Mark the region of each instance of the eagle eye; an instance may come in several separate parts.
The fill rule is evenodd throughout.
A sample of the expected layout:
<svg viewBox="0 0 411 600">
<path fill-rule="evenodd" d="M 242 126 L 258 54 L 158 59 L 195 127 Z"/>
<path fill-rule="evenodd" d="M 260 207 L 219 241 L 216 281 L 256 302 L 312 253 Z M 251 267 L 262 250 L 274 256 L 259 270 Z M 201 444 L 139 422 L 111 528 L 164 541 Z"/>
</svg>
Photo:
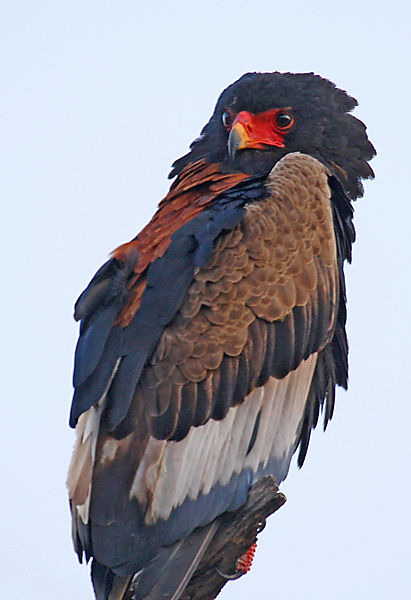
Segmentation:
<svg viewBox="0 0 411 600">
<path fill-rule="evenodd" d="M 275 120 L 276 118 L 276 124 L 279 129 L 285 130 L 291 128 L 294 122 L 294 117 L 293 119 L 292 115 L 287 112 L 280 112 L 276 115 Z"/>
<path fill-rule="evenodd" d="M 231 126 L 233 122 L 234 118 L 233 119 L 234 115 L 227 110 L 223 112 L 222 116 L 222 120 L 223 126 L 227 129 L 229 129 Z"/>
</svg>

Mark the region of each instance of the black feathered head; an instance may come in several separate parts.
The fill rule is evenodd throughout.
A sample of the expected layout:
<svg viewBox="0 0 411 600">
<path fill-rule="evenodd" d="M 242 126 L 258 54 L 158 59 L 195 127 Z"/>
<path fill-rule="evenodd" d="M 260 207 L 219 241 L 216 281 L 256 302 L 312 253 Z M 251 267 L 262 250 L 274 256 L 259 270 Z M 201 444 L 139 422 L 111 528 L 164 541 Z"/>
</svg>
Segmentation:
<svg viewBox="0 0 411 600">
<path fill-rule="evenodd" d="M 211 119 L 203 129 L 199 138 L 190 145 L 191 151 L 174 163 L 170 177 L 177 175 L 188 163 L 204 158 L 209 162 L 220 162 L 224 171 L 241 171 L 252 175 L 268 173 L 277 161 L 288 153 L 297 151 L 308 154 L 320 160 L 340 178 L 349 196 L 353 199 L 363 194 L 361 179 L 374 177 L 368 162 L 375 154 L 375 149 L 367 138 L 365 124 L 350 114 L 358 102 L 331 82 L 312 73 L 275 73 L 247 73 L 223 91 L 218 101 Z"/>
</svg>

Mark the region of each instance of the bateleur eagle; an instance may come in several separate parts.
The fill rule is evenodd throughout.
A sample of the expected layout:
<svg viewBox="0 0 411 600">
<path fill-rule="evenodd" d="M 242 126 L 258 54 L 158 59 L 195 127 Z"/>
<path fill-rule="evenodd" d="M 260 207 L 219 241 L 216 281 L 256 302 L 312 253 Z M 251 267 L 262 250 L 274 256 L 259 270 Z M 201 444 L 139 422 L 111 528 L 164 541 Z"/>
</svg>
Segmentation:
<svg viewBox="0 0 411 600">
<path fill-rule="evenodd" d="M 93 558 L 92 575 L 97 600 L 122 599 L 134 574 L 138 573 L 135 598 L 159 598 L 158 578 L 162 580 L 161 598 L 179 598 L 184 585 L 166 587 L 177 555 L 193 552 L 195 538 L 201 555 L 215 531 L 220 515 L 243 506 L 254 483 L 269 474 L 278 484 L 286 477 L 293 454 L 299 450 L 298 463 L 302 465 L 320 410 L 324 410 L 324 426 L 333 414 L 336 385 L 347 387 L 346 299 L 343 264 L 350 259 L 354 236 L 352 200 L 364 194 L 361 179 L 374 176 L 368 162 L 375 154 L 363 123 L 349 113 L 358 102 L 331 82 L 313 74 L 247 73 L 222 92 L 211 118 L 185 155 L 174 163 L 170 176 L 175 181 L 150 222 L 133 240 L 116 249 L 76 302 L 75 318 L 81 322 L 75 358 L 74 395 L 69 422 L 78 432 L 68 478 L 74 545 L 79 557 Z M 177 574 L 183 581 L 186 571 Z"/>
</svg>

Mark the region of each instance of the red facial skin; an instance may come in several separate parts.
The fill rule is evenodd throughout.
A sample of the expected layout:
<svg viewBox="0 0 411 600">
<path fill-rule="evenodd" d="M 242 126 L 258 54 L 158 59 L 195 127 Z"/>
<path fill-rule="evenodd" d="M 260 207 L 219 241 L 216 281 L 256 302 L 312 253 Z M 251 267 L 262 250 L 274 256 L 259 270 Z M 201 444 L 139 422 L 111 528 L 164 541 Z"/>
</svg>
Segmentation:
<svg viewBox="0 0 411 600">
<path fill-rule="evenodd" d="M 294 120 L 291 116 L 288 109 L 271 109 L 257 114 L 253 114 L 247 111 L 240 111 L 236 116 L 229 111 L 233 119 L 232 124 L 226 129 L 229 131 L 231 139 L 235 138 L 235 142 L 236 150 L 246 149 L 244 148 L 264 149 L 268 146 L 274 146 L 280 148 L 285 147 L 284 140 L 285 136 L 293 126 Z M 277 123 L 278 116 L 284 113 L 290 114 L 291 120 L 286 126 L 282 126 Z"/>
</svg>

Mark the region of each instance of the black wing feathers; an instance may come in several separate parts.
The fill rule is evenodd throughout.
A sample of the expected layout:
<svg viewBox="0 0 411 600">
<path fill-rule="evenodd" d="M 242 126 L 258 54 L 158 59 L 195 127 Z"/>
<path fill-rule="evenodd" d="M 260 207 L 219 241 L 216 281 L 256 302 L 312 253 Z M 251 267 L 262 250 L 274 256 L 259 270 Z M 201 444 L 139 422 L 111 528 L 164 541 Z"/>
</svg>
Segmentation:
<svg viewBox="0 0 411 600">
<path fill-rule="evenodd" d="M 333 219 L 336 242 L 339 274 L 339 303 L 334 334 L 330 344 L 323 349 L 319 355 L 309 394 L 299 440 L 300 449 L 297 463 L 301 467 L 305 459 L 312 429 L 317 425 L 319 413 L 325 402 L 324 419 L 324 430 L 332 416 L 335 402 L 335 386 L 339 385 L 346 389 L 348 384 L 348 342 L 346 332 L 346 302 L 344 264 L 345 260 L 351 263 L 352 245 L 355 240 L 355 231 L 353 223 L 353 207 L 341 184 L 335 176 L 331 176 L 328 181 L 332 192 L 332 199 Z"/>
<path fill-rule="evenodd" d="M 71 410 L 70 425 L 74 427 L 80 415 L 98 402 L 106 390 L 117 364 L 117 369 L 110 387 L 107 420 L 108 430 L 114 430 L 127 415 L 134 392 L 142 371 L 165 327 L 176 314 L 193 277 L 194 269 L 206 264 L 210 257 L 216 239 L 221 233 L 234 227 L 241 221 L 245 203 L 265 194 L 262 176 L 243 183 L 217 198 L 213 205 L 187 223 L 173 234 L 171 243 L 164 255 L 151 263 L 147 272 L 147 285 L 142 297 L 141 305 L 130 325 L 124 328 L 113 326 L 116 316 L 124 305 L 127 293 L 127 284 L 137 258 L 135 253 L 126 264 L 112 258 L 98 271 L 76 304 L 76 317 L 82 319 L 79 340 L 76 352 L 74 382 L 76 389 Z M 196 421 L 203 418 L 200 407 Z"/>
</svg>

